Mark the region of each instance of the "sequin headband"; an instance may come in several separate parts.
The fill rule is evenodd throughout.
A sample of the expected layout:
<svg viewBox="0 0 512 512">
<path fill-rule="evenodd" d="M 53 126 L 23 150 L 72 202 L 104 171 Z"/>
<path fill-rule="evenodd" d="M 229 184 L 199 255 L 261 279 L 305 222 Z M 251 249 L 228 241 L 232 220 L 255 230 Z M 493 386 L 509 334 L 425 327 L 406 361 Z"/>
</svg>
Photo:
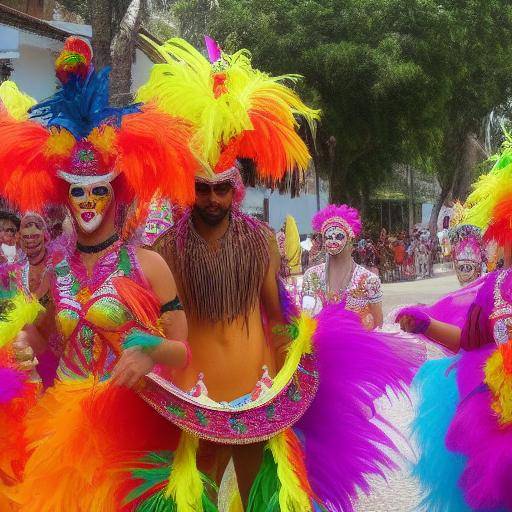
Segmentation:
<svg viewBox="0 0 512 512">
<path fill-rule="evenodd" d="M 245 189 L 239 167 L 236 165 L 222 172 L 207 176 L 203 175 L 196 175 L 196 182 L 212 185 L 223 182 L 229 182 L 233 187 L 235 192 L 233 200 L 235 205 L 240 206 L 245 196 Z"/>
<path fill-rule="evenodd" d="M 355 238 L 355 235 L 353 229 L 347 221 L 341 217 L 335 216 L 336 217 L 331 217 L 326 220 L 322 225 L 321 231 L 324 232 L 330 227 L 339 227 L 348 234 L 350 238 Z"/>
</svg>

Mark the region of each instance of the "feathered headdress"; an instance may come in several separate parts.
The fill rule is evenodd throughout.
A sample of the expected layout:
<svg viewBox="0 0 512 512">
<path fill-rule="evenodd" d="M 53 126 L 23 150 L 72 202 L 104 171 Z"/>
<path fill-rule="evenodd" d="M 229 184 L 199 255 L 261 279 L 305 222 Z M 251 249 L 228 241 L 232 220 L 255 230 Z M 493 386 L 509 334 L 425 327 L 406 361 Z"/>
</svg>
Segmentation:
<svg viewBox="0 0 512 512">
<path fill-rule="evenodd" d="M 164 112 L 171 112 L 192 122 L 197 131 L 191 145 L 202 163 L 206 174 L 222 174 L 234 168 L 237 158 L 247 158 L 254 161 L 259 177 L 275 181 L 283 177 L 287 171 L 306 170 L 310 160 L 309 151 L 297 132 L 297 116 L 305 119 L 313 131 L 320 112 L 308 108 L 293 90 L 286 86 L 285 82 L 295 83 L 299 77 L 295 75 L 274 77 L 252 68 L 249 51 L 242 50 L 232 55 L 223 54 L 211 38 L 206 40 L 210 61 L 183 39 L 174 38 L 155 48 L 166 62 L 154 65 L 149 81 L 139 89 L 137 97 L 139 101 L 154 101 Z"/>
<path fill-rule="evenodd" d="M 0 83 L 0 112 L 6 112 L 16 119 L 20 120 L 27 119 L 29 114 L 28 113 L 31 107 L 37 103 L 36 100 L 25 94 L 20 91 L 14 82 L 8 80 Z"/>
<path fill-rule="evenodd" d="M 323 209 L 316 213 L 312 220 L 312 227 L 315 232 L 321 232 L 331 226 L 341 226 L 350 238 L 354 238 L 360 234 L 362 229 L 362 225 L 360 216 L 358 210 L 349 206 L 344 204 L 340 205 L 330 204 Z"/>
<path fill-rule="evenodd" d="M 465 203 L 466 212 L 464 216 L 464 223 L 475 225 L 484 231 L 484 240 L 496 240 L 500 245 L 504 245 L 507 241 L 512 241 L 512 136 L 505 132 L 506 139 L 499 154 L 494 156 L 495 164 L 489 173 L 480 177 L 476 183 L 472 192 Z"/>
<path fill-rule="evenodd" d="M 6 112 L 0 113 L 0 193 L 23 210 L 41 211 L 45 204 L 65 204 L 69 183 L 93 183 L 97 181 L 112 181 L 117 201 L 128 204 L 136 198 L 139 204 L 149 203 L 155 194 L 165 196 L 178 203 L 191 203 L 194 193 L 194 174 L 198 163 L 188 147 L 192 133 L 190 123 L 142 104 L 116 108 L 109 106 L 109 70 L 105 69 L 96 74 L 91 63 L 92 53 L 88 43 L 80 38 L 69 37 L 56 63 L 56 74 L 62 85 L 59 91 L 48 99 L 31 108 L 31 117 L 42 119 L 46 126 L 32 120 L 17 120 Z"/>
<path fill-rule="evenodd" d="M 449 237 L 455 259 L 473 261 L 480 263 L 484 260 L 484 251 L 482 243 L 482 237 L 480 228 L 472 225 L 460 225 L 449 230 Z"/>
</svg>

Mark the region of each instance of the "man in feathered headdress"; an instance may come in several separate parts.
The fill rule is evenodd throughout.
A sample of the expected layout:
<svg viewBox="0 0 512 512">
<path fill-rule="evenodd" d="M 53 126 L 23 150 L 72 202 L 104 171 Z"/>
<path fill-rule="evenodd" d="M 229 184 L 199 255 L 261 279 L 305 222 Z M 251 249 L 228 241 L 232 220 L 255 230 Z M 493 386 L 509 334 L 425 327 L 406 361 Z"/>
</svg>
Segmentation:
<svg viewBox="0 0 512 512">
<path fill-rule="evenodd" d="M 195 178 L 196 199 L 193 208 L 184 214 L 173 229 L 158 240 L 155 247 L 166 259 L 178 280 L 179 294 L 188 318 L 192 363 L 189 369 L 175 374 L 175 381 L 180 387 L 196 396 L 239 405 L 257 400 L 272 384 L 272 380 L 284 358 L 287 338 L 271 333 L 274 326 L 284 323 L 279 299 L 278 280 L 280 257 L 274 234 L 268 226 L 242 213 L 241 208 L 244 192 L 238 158 L 253 159 L 260 177 L 276 180 L 296 168 L 304 171 L 310 159 L 308 150 L 296 132 L 295 113 L 314 123 L 318 113 L 307 108 L 293 91 L 276 79 L 252 68 L 246 53 L 240 52 L 232 56 L 221 55 L 214 42 L 209 41 L 210 62 L 184 41 L 172 40 L 160 49 L 168 64 L 156 65 L 149 82 L 139 92 L 139 100 L 155 100 L 158 106 L 190 120 L 197 130 L 193 145 L 204 168 Z M 240 490 L 245 503 L 262 460 L 263 448 L 250 446 L 238 447 L 233 452 Z"/>
</svg>

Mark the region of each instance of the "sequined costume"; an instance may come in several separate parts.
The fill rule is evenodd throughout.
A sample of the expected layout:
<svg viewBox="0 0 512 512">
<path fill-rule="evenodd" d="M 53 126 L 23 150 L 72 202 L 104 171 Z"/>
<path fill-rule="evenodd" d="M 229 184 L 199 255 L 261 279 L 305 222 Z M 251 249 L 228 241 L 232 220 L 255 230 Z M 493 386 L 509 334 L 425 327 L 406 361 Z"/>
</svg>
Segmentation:
<svg viewBox="0 0 512 512">
<path fill-rule="evenodd" d="M 377 275 L 354 261 L 352 257 L 348 257 L 345 266 L 348 270 L 343 288 L 338 290 L 330 290 L 328 273 L 331 265 L 331 258 L 336 258 L 345 251 L 352 251 L 352 242 L 361 230 L 361 222 L 358 211 L 345 205 L 329 205 L 315 215 L 312 222 L 313 228 L 322 234 L 324 247 L 327 253 L 327 262 L 310 268 L 305 273 L 303 279 L 301 298 L 302 307 L 316 315 L 325 306 L 329 304 L 340 304 L 349 311 L 353 311 L 359 315 L 363 324 L 370 329 L 375 327 L 370 307 L 381 304 L 383 298 L 380 279 Z"/>
<path fill-rule="evenodd" d="M 68 256 L 60 254 L 54 256 L 53 263 L 54 275 L 52 281 L 52 291 L 57 310 L 56 318 L 57 326 L 61 335 L 66 341 L 66 347 L 60 361 L 58 372 L 59 378 L 83 378 L 94 374 L 100 381 L 108 378 L 122 350 L 122 341 L 127 332 L 136 327 L 143 328 L 132 313 L 129 307 L 121 298 L 115 286 L 115 278 L 128 277 L 143 288 L 145 281 L 136 257 L 134 247 L 129 245 L 123 245 L 119 242 L 113 246 L 98 260 L 89 276 L 78 252 Z"/>
<path fill-rule="evenodd" d="M 41 326 L 45 319 L 54 320 L 62 342 L 57 381 L 31 407 L 29 414 L 17 415 L 19 435 L 7 440 L 0 455 L 0 468 L 15 469 L 14 478 L 7 479 L 0 473 L 14 511 L 32 512 L 85 511 L 119 512 L 125 508 L 123 500 L 128 468 L 153 450 L 174 450 L 180 431 L 151 408 L 133 390 L 112 384 L 108 377 L 129 349 L 140 359 L 145 353 L 153 366 L 152 349 L 168 346 L 185 354 L 186 343 L 167 339 L 159 320 L 161 303 L 139 264 L 141 252 L 130 242 L 137 227 L 125 222 L 123 213 L 135 202 L 144 210 L 155 196 L 162 194 L 180 204 L 188 203 L 193 196 L 193 176 L 197 162 L 189 147 L 191 128 L 186 122 L 141 104 L 117 108 L 110 106 L 108 68 L 97 73 L 91 65 L 92 53 L 87 41 L 70 37 L 56 62 L 56 74 L 62 86 L 55 95 L 31 108 L 31 117 L 42 117 L 43 123 L 28 119 L 16 119 L 7 111 L 0 114 L 1 193 L 20 209 L 41 212 L 50 204 L 66 205 L 72 214 L 77 234 L 77 241 L 55 248 L 49 255 L 48 269 L 50 292 L 55 310 L 37 311 L 29 319 L 22 308 L 15 306 L 9 321 L 11 330 L 35 323 L 23 333 L 40 345 L 49 339 Z M 12 393 L 12 379 L 0 380 L 0 396 L 8 396 L 7 405 L 12 407 L 24 392 L 22 385 Z M 107 239 L 96 245 L 94 235 L 104 225 Z M 0 370 L 18 372 L 9 360 Z M 0 424 L 6 419 L 9 409 L 1 408 Z M 160 368 L 159 373 L 166 376 L 171 369 Z M 86 267 L 86 261 L 95 262 L 93 268 Z M 18 288 L 25 290 L 23 277 Z M 27 377 L 20 375 L 21 385 Z"/>
<path fill-rule="evenodd" d="M 356 312 L 363 318 L 370 314 L 369 305 L 381 303 L 383 299 L 380 279 L 377 275 L 358 264 L 354 264 L 349 283 L 345 289 L 334 292 L 328 291 L 327 286 L 326 271 L 327 262 L 310 268 L 304 274 L 303 282 L 302 297 L 309 297 L 313 299 L 312 307 L 308 307 L 314 314 L 318 313 L 326 304 L 342 304 L 346 309 Z"/>
<path fill-rule="evenodd" d="M 430 361 L 421 368 L 414 383 L 421 399 L 414 424 L 415 439 L 420 447 L 420 458 L 413 472 L 423 486 L 423 509 L 433 511 L 459 512 L 464 511 L 503 511 L 512 509 L 511 473 L 512 462 L 512 269 L 504 269 L 488 274 L 419 313 L 460 328 L 460 351 L 457 355 L 443 359 Z M 477 226 L 484 231 L 484 240 L 493 240 L 506 249 L 512 238 L 510 221 L 511 147 L 507 140 L 492 170 L 480 179 L 468 200 L 464 222 Z"/>
</svg>

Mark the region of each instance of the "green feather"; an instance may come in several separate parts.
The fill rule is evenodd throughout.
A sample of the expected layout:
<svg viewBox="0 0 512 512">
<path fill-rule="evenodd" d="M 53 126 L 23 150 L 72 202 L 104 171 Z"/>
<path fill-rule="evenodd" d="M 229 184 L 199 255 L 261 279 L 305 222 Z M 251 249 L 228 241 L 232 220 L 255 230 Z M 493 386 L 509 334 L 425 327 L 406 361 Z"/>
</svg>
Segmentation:
<svg viewBox="0 0 512 512">
<path fill-rule="evenodd" d="M 249 497 L 247 512 L 279 512 L 279 498 L 280 484 L 277 472 L 277 466 L 269 449 L 265 449 L 263 461 L 260 469 L 252 485 Z"/>
<path fill-rule="evenodd" d="M 132 268 L 129 256 L 126 247 L 122 247 L 119 252 L 118 270 L 119 270 L 123 272 L 124 276 L 130 276 L 131 274 Z"/>
</svg>

